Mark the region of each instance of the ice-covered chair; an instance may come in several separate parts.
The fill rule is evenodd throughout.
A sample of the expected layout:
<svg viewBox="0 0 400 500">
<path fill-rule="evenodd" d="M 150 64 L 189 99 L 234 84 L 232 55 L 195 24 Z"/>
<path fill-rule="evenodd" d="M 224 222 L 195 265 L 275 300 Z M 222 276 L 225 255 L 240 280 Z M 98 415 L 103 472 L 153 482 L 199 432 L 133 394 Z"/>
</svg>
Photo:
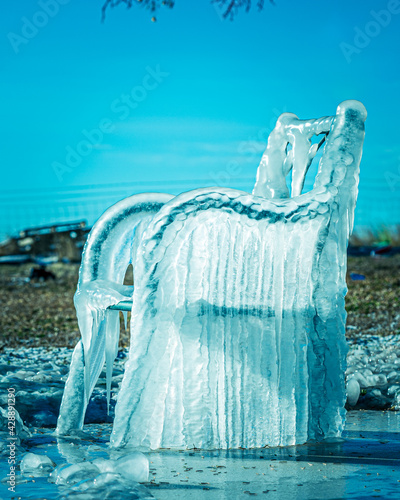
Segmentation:
<svg viewBox="0 0 400 500">
<path fill-rule="evenodd" d="M 357 101 L 345 101 L 338 108 L 336 116 L 302 121 L 286 112 L 278 120 L 260 164 L 253 194 L 230 189 L 212 188 L 194 190 L 175 197 L 157 194 L 134 196 L 111 208 L 93 228 L 85 249 L 76 301 L 82 339 L 75 350 L 60 412 L 58 432 L 62 434 L 82 425 L 86 404 L 106 357 L 109 382 L 118 341 L 118 313 L 106 307 L 131 307 L 131 346 L 122 384 L 118 397 L 111 442 L 115 446 L 127 444 L 151 448 L 247 448 L 296 444 L 340 436 L 344 424 L 346 345 L 345 336 L 346 248 L 353 221 L 366 115 L 365 107 Z M 315 153 L 325 145 L 312 190 L 302 194 L 305 176 Z M 134 291 L 120 285 L 129 261 L 134 265 Z M 288 189 L 287 177 L 291 172 L 291 184 Z M 322 139 L 312 143 L 315 134 Z"/>
</svg>

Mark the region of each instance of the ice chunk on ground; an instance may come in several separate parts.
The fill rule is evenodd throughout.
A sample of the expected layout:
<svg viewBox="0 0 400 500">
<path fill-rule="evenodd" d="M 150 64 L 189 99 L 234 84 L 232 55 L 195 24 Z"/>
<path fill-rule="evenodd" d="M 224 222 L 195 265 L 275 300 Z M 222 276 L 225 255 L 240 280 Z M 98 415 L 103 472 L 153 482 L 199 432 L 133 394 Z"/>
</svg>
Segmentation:
<svg viewBox="0 0 400 500">
<path fill-rule="evenodd" d="M 143 453 L 137 452 L 133 452 L 122 456 L 115 460 L 111 459 L 107 460 L 102 458 L 95 459 L 93 462 L 87 461 L 77 463 L 72 465 L 66 464 L 59 466 L 50 474 L 49 481 L 61 485 L 74 485 L 83 481 L 90 488 L 100 484 L 105 481 L 115 478 L 116 475 L 123 479 L 124 484 L 129 485 L 133 485 L 140 482 L 147 482 L 149 477 L 149 462 L 147 458 Z M 34 465 L 40 461 L 37 455 L 29 454 L 33 456 L 27 458 L 28 464 L 32 463 Z M 96 482 L 96 477 L 101 477 Z"/>
<path fill-rule="evenodd" d="M 51 471 L 48 478 L 48 482 L 52 483 L 56 483 L 57 480 L 62 470 L 67 468 L 71 465 L 67 463 L 66 463 L 58 465 L 52 472 Z"/>
<path fill-rule="evenodd" d="M 14 432 L 19 438 L 24 439 L 30 436 L 31 434 L 28 428 L 24 424 L 20 416 L 18 411 L 14 408 L 12 408 L 11 412 L 14 412 L 12 421 L 15 425 L 15 429 L 13 429 Z M 7 432 L 9 436 L 9 424 L 10 420 L 9 418 L 8 411 L 4 408 L 0 407 L 0 432 Z"/>
<path fill-rule="evenodd" d="M 11 421 L 9 418 L 8 409 L 0 407 L 0 436 L 4 438 L 0 443 L 0 453 L 7 452 L 7 440 L 10 436 L 10 421 L 12 426 L 11 429 L 14 433 L 14 437 L 16 437 L 14 444 L 18 446 L 21 444 L 21 440 L 25 439 L 31 436 L 29 429 L 25 426 L 18 412 L 15 407 L 10 407 L 12 408 L 11 412 L 13 412 L 13 418 Z"/>
<path fill-rule="evenodd" d="M 395 392 L 393 400 L 393 406 L 395 410 L 400 410 L 400 389 Z"/>
<path fill-rule="evenodd" d="M 100 471 L 97 466 L 90 462 L 81 462 L 76 464 L 70 465 L 61 469 L 58 473 L 56 478 L 54 482 L 59 485 L 70 485 L 78 483 L 78 482 L 93 478 L 100 474 Z"/>
<path fill-rule="evenodd" d="M 117 473 L 124 477 L 127 481 L 140 482 L 144 482 L 148 481 L 149 471 L 149 462 L 147 458 L 143 453 L 138 452 L 134 452 L 122 456 L 115 460 L 108 460 L 101 458 L 94 460 L 93 464 L 97 466 L 102 473 L 110 472 L 111 473 Z"/>
<path fill-rule="evenodd" d="M 40 455 L 32 453 L 27 453 L 22 459 L 20 463 L 20 469 L 22 474 L 38 475 L 40 476 L 45 475 L 57 465 L 46 455 Z"/>
<path fill-rule="evenodd" d="M 347 400 L 350 406 L 354 406 L 356 405 L 360 395 L 360 386 L 358 382 L 355 378 L 351 378 L 347 383 Z"/>
<path fill-rule="evenodd" d="M 142 453 L 138 452 L 134 452 L 123 456 L 118 459 L 114 462 L 114 472 L 121 474 L 126 480 L 136 482 L 144 482 L 148 481 L 149 473 L 149 462 L 146 456 Z"/>
<path fill-rule="evenodd" d="M 114 473 L 114 460 L 106 459 L 102 458 L 98 458 L 98 459 L 93 460 L 93 464 L 97 466 L 101 473 Z"/>
<path fill-rule="evenodd" d="M 121 475 L 113 473 L 107 472 L 99 475 L 94 478 L 79 483 L 71 487 L 60 496 L 60 500 L 63 499 L 90 500 L 99 498 L 103 499 L 120 500 L 149 500 L 154 498 L 150 491 L 143 485 L 133 482 L 126 481 Z"/>
</svg>

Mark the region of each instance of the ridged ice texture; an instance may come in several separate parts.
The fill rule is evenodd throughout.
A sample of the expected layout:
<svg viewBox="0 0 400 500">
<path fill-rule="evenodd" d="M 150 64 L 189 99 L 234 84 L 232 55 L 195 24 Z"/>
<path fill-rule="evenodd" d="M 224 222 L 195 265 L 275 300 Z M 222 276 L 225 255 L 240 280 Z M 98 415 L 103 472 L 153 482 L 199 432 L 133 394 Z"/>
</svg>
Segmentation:
<svg viewBox="0 0 400 500">
<path fill-rule="evenodd" d="M 108 209 L 93 226 L 85 245 L 80 269 L 78 286 L 74 299 L 82 339 L 76 346 L 71 363 L 70 373 L 64 391 L 57 427 L 58 434 L 67 434 L 73 429 L 82 428 L 86 409 L 90 396 L 106 361 L 107 383 L 107 398 L 109 403 L 111 386 L 112 366 L 117 353 L 119 337 L 119 315 L 118 311 L 108 309 L 109 306 L 132 297 L 133 287 L 124 286 L 123 281 L 129 264 L 134 263 L 139 241 L 148 222 L 172 196 L 167 194 L 147 193 L 129 197 L 117 203 Z"/>
<path fill-rule="evenodd" d="M 225 448 L 291 444 L 339 436 L 344 423 L 345 318 L 344 301 L 347 240 L 352 227 L 366 114 L 364 106 L 356 101 L 347 101 L 339 106 L 336 116 L 312 120 L 300 120 L 293 114 L 282 115 L 270 137 L 258 171 L 253 195 L 233 190 L 210 189 L 193 191 L 177 197 L 149 193 L 128 198 L 106 211 L 93 228 L 85 248 L 75 300 L 82 339 L 75 349 L 61 407 L 57 430 L 60 435 L 82 426 L 87 402 L 106 359 L 109 398 L 112 363 L 117 351 L 119 329 L 117 313 L 107 307 L 131 296 L 132 290 L 122 285 L 127 265 L 134 265 L 135 289 L 133 296 L 130 357 L 118 401 L 112 439 L 113 445 L 130 444 L 151 448 L 174 447 Z M 307 170 L 318 149 L 326 141 L 325 149 L 312 192 L 301 195 Z M 286 175 L 292 171 L 291 199 L 286 184 Z M 311 144 L 312 134 L 323 135 L 319 144 Z"/>
<path fill-rule="evenodd" d="M 133 296 L 130 355 L 118 400 L 111 442 L 114 446 L 128 444 L 150 448 L 168 447 L 187 448 L 245 448 L 303 443 L 310 439 L 334 438 L 340 436 L 344 422 L 345 387 L 344 382 L 346 347 L 344 332 L 345 316 L 344 302 L 347 240 L 352 227 L 366 114 L 365 108 L 355 100 L 340 104 L 336 117 L 302 121 L 293 115 L 283 115 L 270 139 L 257 176 L 255 195 L 228 189 L 201 189 L 182 194 L 165 204 L 149 224 L 143 236 L 135 265 L 135 288 Z M 316 148 L 310 144 L 311 133 L 328 133 L 324 152 L 312 192 L 301 195 L 305 174 Z M 285 192 L 284 179 L 293 168 L 292 198 Z M 287 151 L 287 142 L 293 145 L 293 153 Z"/>
</svg>

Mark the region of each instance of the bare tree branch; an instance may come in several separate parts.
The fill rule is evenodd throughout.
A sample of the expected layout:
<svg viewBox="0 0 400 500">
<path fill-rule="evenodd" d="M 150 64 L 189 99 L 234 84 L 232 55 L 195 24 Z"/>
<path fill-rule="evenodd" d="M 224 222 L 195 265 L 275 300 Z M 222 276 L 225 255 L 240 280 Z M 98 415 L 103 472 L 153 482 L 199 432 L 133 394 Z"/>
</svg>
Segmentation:
<svg viewBox="0 0 400 500">
<path fill-rule="evenodd" d="M 222 18 L 233 20 L 237 14 L 240 9 L 243 9 L 247 12 L 249 12 L 252 4 L 252 0 L 211 0 L 212 3 L 218 5 L 222 12 Z M 264 0 L 257 0 L 257 4 L 256 4 L 258 11 L 263 10 L 265 4 Z M 275 4 L 274 0 L 269 0 L 272 5 L 276 5 Z"/>
<path fill-rule="evenodd" d="M 121 4 L 125 4 L 128 9 L 132 7 L 134 4 L 138 4 L 150 10 L 151 13 L 156 13 L 160 7 L 166 7 L 171 8 L 174 6 L 175 0 L 105 0 L 102 9 L 102 21 L 105 20 L 107 9 L 116 7 Z M 239 10 L 243 9 L 247 12 L 251 9 L 252 0 L 211 0 L 211 3 L 216 4 L 221 9 L 223 18 L 233 20 Z M 257 0 L 256 6 L 259 11 L 263 10 L 265 2 L 264 0 Z M 268 0 L 273 5 L 275 5 L 274 0 Z M 156 21 L 154 15 L 151 20 Z"/>
<path fill-rule="evenodd" d="M 109 7 L 113 8 L 121 4 L 125 4 L 128 9 L 132 7 L 134 4 L 138 4 L 150 10 L 150 12 L 155 13 L 161 6 L 171 8 L 174 6 L 175 0 L 105 0 L 102 9 L 102 21 L 104 21 L 106 16 L 106 12 Z"/>
</svg>

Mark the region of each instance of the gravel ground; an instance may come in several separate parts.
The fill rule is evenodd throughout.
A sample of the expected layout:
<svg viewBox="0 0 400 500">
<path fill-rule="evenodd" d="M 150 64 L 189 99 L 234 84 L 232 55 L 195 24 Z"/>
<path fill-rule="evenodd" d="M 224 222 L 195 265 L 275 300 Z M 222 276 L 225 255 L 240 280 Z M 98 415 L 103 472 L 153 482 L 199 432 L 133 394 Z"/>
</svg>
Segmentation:
<svg viewBox="0 0 400 500">
<path fill-rule="evenodd" d="M 73 301 L 78 276 L 79 264 L 57 264 L 48 267 L 58 278 L 54 281 L 32 283 L 27 280 L 32 265 L 8 266 L 4 265 L 0 266 L 0 349 L 6 347 L 33 346 L 73 347 L 80 338 Z M 350 257 L 348 261 L 348 275 L 347 279 L 349 291 L 345 301 L 348 313 L 347 332 L 349 338 L 357 337 L 361 334 L 388 335 L 400 333 L 400 254 L 384 258 L 358 257 Z M 121 347 L 129 346 L 129 336 L 124 327 L 121 314 Z M 354 281 L 350 278 L 350 273 L 364 274 L 365 280 Z M 127 279 L 126 284 L 132 284 L 132 280 Z"/>
<path fill-rule="evenodd" d="M 347 331 L 348 337 L 357 336 L 364 334 L 383 335 L 400 334 L 400 253 L 390 257 L 373 258 L 369 257 L 349 257 L 348 262 L 348 272 L 347 276 L 348 292 L 346 299 L 346 308 L 348 313 L 347 322 Z M 365 281 L 353 281 L 350 277 L 351 272 L 365 275 Z"/>
<path fill-rule="evenodd" d="M 56 275 L 56 280 L 49 280 L 45 282 L 29 282 L 28 277 L 33 264 L 27 264 L 16 266 L 4 265 L 0 266 L 0 350 L 6 347 L 28 346 L 33 347 L 41 346 L 64 347 L 74 347 L 80 338 L 79 330 L 73 301 L 78 279 L 79 264 L 66 264 L 58 263 L 46 267 Z M 121 347 L 129 345 L 129 336 L 124 327 L 124 321 L 121 319 Z M 125 284 L 133 284 L 128 279 Z"/>
</svg>

